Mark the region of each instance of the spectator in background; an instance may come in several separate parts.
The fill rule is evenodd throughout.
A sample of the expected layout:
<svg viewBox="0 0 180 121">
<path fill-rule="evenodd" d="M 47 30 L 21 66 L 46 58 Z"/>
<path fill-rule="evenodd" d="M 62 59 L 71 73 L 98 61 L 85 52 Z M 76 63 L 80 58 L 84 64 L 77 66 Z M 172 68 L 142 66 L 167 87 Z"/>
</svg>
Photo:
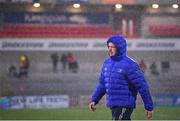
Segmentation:
<svg viewBox="0 0 180 121">
<path fill-rule="evenodd" d="M 110 38 L 109 38 L 107 42 L 108 51 L 110 57 L 105 60 L 102 68 L 101 71 L 99 79 L 99 83 L 97 87 L 92 96 L 91 101 L 89 105 L 89 109 L 92 111 L 96 111 L 96 105 L 106 93 L 107 105 L 111 110 L 112 114 L 112 120 L 119 120 L 119 118 L 122 120 L 131 120 L 131 115 L 133 111 L 133 110 L 136 106 L 136 100 L 138 91 L 139 92 L 144 103 L 144 107 L 146 111 L 146 115 L 148 119 L 152 117 L 153 105 L 152 99 L 150 94 L 148 85 L 144 77 L 143 73 L 140 69 L 137 63 L 126 55 L 126 40 L 121 36 L 114 36 Z"/>
<path fill-rule="evenodd" d="M 162 61 L 161 64 L 161 68 L 163 73 L 168 73 L 170 69 L 170 62 L 168 61 Z"/>
<path fill-rule="evenodd" d="M 71 72 L 76 73 L 78 70 L 78 64 L 75 58 L 72 54 L 72 53 L 69 52 L 67 58 L 69 69 Z"/>
<path fill-rule="evenodd" d="M 57 72 L 58 71 L 57 67 L 58 69 L 58 65 L 59 57 L 57 53 L 53 53 L 52 55 L 51 53 L 52 66 L 53 72 Z"/>
<path fill-rule="evenodd" d="M 27 55 L 24 55 L 20 56 L 20 63 L 19 76 L 20 78 L 24 76 L 25 77 L 27 78 L 28 76 L 30 64 L 30 61 Z"/>
<path fill-rule="evenodd" d="M 151 74 L 158 76 L 159 74 L 159 72 L 157 70 L 157 66 L 155 62 L 152 62 L 151 67 L 150 65 Z"/>
<path fill-rule="evenodd" d="M 62 72 L 66 72 L 67 59 L 67 58 L 66 54 L 62 54 L 61 59 L 62 68 Z"/>
<path fill-rule="evenodd" d="M 141 58 L 139 65 L 141 70 L 145 73 L 146 69 L 147 68 L 144 60 L 142 59 Z"/>
<path fill-rule="evenodd" d="M 17 77 L 17 72 L 16 68 L 14 64 L 12 64 L 8 69 L 9 76 L 12 77 Z"/>
</svg>

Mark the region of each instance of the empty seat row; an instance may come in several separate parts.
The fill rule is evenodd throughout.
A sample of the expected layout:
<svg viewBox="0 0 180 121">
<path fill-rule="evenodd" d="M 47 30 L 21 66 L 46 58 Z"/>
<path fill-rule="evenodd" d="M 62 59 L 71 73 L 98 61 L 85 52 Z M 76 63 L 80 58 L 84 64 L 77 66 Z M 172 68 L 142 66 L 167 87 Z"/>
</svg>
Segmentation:
<svg viewBox="0 0 180 121">
<path fill-rule="evenodd" d="M 108 37 L 112 35 L 119 34 L 121 34 L 121 30 L 112 30 L 114 29 L 110 26 L 85 26 L 63 25 L 43 25 L 5 25 L 3 31 L 0 32 L 0 37 L 7 37 L 14 38 L 12 37 L 29 38 L 39 38 L 43 37 L 48 38 L 48 37 L 55 38 L 60 38 L 58 37 L 65 38 L 69 38 L 73 37 L 82 38 L 99 38 Z"/>
<path fill-rule="evenodd" d="M 180 36 L 180 24 L 179 26 L 177 25 L 152 25 L 154 26 L 149 26 L 149 31 L 152 35 L 157 36 L 167 37 L 168 36 L 172 37 L 175 36 Z"/>
</svg>

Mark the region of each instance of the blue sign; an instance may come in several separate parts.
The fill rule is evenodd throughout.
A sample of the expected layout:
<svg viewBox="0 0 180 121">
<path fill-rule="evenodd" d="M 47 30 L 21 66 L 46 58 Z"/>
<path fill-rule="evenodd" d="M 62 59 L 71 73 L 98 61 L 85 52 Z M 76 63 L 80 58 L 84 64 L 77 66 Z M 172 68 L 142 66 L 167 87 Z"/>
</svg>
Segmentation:
<svg viewBox="0 0 180 121">
<path fill-rule="evenodd" d="M 180 96 L 171 96 L 161 95 L 157 95 L 159 96 L 155 96 L 154 105 L 157 106 L 180 106 Z"/>
<path fill-rule="evenodd" d="M 7 97 L 1 97 L 0 100 L 0 109 L 8 109 L 10 106 L 10 99 Z"/>
<path fill-rule="evenodd" d="M 89 0 L 56 0 L 56 3 L 88 3 Z"/>
<path fill-rule="evenodd" d="M 5 0 L 6 3 L 33 3 L 33 0 Z"/>
<path fill-rule="evenodd" d="M 109 17 L 108 13 L 95 13 L 97 14 L 91 13 L 83 14 L 66 13 L 67 14 L 63 13 L 62 14 L 60 13 L 5 13 L 4 18 L 4 22 L 7 23 L 24 24 L 79 24 L 81 25 L 86 24 L 84 25 L 91 24 L 101 24 L 99 25 L 105 24 L 109 24 Z"/>
</svg>

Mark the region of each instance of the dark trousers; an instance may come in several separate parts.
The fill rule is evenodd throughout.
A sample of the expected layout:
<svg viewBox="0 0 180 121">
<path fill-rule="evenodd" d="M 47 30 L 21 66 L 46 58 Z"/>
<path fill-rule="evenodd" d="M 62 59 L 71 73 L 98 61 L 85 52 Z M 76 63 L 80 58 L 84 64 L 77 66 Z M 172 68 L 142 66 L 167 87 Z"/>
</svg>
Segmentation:
<svg viewBox="0 0 180 121">
<path fill-rule="evenodd" d="M 133 111 L 133 108 L 128 108 L 116 106 L 111 108 L 112 116 L 112 120 L 120 120 L 118 119 L 123 120 L 131 120 L 131 115 Z"/>
</svg>

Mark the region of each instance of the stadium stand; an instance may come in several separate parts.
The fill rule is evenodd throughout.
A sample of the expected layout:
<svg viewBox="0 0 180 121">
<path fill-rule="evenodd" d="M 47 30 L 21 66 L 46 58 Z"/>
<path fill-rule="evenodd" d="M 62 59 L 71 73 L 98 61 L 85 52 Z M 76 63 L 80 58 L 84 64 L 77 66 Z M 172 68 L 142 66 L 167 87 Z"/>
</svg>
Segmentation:
<svg viewBox="0 0 180 121">
<path fill-rule="evenodd" d="M 0 85 L 1 83 L 0 90 L 0 95 L 3 96 L 8 96 L 15 95 L 14 91 L 10 82 L 9 83 L 9 78 L 8 80 L 7 76 L 4 76 L 6 75 L 1 73 L 0 78 Z"/>
<path fill-rule="evenodd" d="M 10 5 L 3 3 L 0 8 L 0 39 L 17 39 L 15 38 L 35 39 L 41 38 L 48 39 L 54 38 L 60 40 L 64 38 L 79 38 L 81 39 L 92 38 L 96 39 L 101 38 L 107 38 L 113 35 L 122 34 L 124 29 L 125 37 L 128 38 L 147 38 L 152 37 L 156 38 L 161 37 L 165 38 L 169 37 L 174 38 L 180 37 L 179 12 L 173 13 L 166 12 L 170 8 L 164 9 L 163 15 L 159 9 L 159 13 L 151 13 L 152 11 L 144 5 L 129 5 L 123 6 L 123 9 L 115 10 L 112 5 L 95 5 L 91 6 L 85 5 L 83 9 L 85 10 L 84 13 L 90 13 L 86 16 L 87 20 L 91 17 L 91 13 L 100 13 L 105 11 L 108 20 L 102 21 L 106 24 L 102 24 L 102 23 L 93 19 L 96 24 L 89 24 L 88 22 L 84 24 L 72 24 L 72 21 L 63 23 L 61 19 L 57 24 L 56 21 L 60 18 L 55 18 L 53 23 L 44 23 L 40 21 L 36 23 L 26 21 L 21 19 L 25 17 L 24 14 L 36 17 L 45 17 L 51 20 L 52 15 L 57 15 L 69 18 L 70 19 L 69 15 L 74 15 L 77 11 L 70 13 L 69 5 L 58 5 L 52 4 L 50 8 L 45 5 L 44 7 L 44 11 L 36 11 L 25 9 L 30 8 L 31 4 L 26 5 L 26 3 L 16 4 L 11 3 Z M 66 73 L 61 72 L 61 66 L 59 62 L 59 71 L 56 73 L 52 72 L 52 68 L 50 55 L 53 51 L 47 50 L 42 52 L 40 51 L 21 51 L 7 50 L 0 52 L 0 83 L 1 81 L 0 90 L 0 96 L 35 95 L 49 95 L 66 94 L 73 98 L 70 103 L 74 106 L 78 104 L 77 97 L 82 96 L 90 96 L 95 87 L 98 82 L 98 77 L 102 62 L 108 55 L 103 51 L 76 51 L 72 53 L 76 57 L 79 64 L 79 69 L 77 73 L 73 73 L 68 70 Z M 150 88 L 153 95 L 180 95 L 180 87 L 179 89 L 180 81 L 179 71 L 180 69 L 180 56 L 179 51 L 155 51 L 149 50 L 147 51 L 132 51 L 128 52 L 129 56 L 138 61 L 141 57 L 144 59 L 147 65 L 147 71 L 145 74 L 149 84 L 150 84 Z M 30 69 L 28 78 L 9 77 L 8 72 L 8 68 L 12 63 L 17 67 L 17 71 L 19 71 L 19 55 L 26 54 L 30 59 Z M 150 65 L 152 62 L 156 62 L 159 75 L 153 75 L 150 71 Z M 170 64 L 169 72 L 162 72 L 161 62 L 168 61 Z M 15 16 L 20 15 L 20 21 L 17 21 Z M 67 51 L 59 51 L 59 55 Z M 10 19 L 9 16 L 5 16 L 6 12 L 10 14 Z M 80 14 L 80 18 L 84 18 L 83 14 Z M 131 32 L 131 36 L 127 35 Z M 8 19 L 9 21 L 4 21 Z"/>
<path fill-rule="evenodd" d="M 73 54 L 77 59 L 79 63 L 79 69 L 78 73 L 73 73 L 67 70 L 66 74 L 62 72 L 60 62 L 58 68 L 59 71 L 56 73 L 53 72 L 52 69 L 51 61 L 49 56 L 52 52 L 35 52 L 37 53 L 29 52 L 25 52 L 29 56 L 31 63 L 30 72 L 28 78 L 14 78 L 8 77 L 7 72 L 6 73 L 6 82 L 11 86 L 14 93 L 13 95 L 49 95 L 58 94 L 79 95 L 89 95 L 94 89 L 98 81 L 99 72 L 102 65 L 101 66 L 103 59 L 108 55 L 103 51 L 97 51 L 93 53 L 89 51 L 80 51 L 76 52 L 73 52 Z M 180 91 L 178 87 L 180 83 L 179 80 L 179 74 L 176 72 L 180 69 L 179 65 L 178 67 L 179 62 L 177 58 L 174 54 L 178 56 L 178 52 L 172 52 L 174 53 L 172 56 L 171 52 L 166 52 L 166 54 L 161 52 L 156 51 L 154 52 L 128 52 L 128 56 L 129 55 L 136 60 L 143 57 L 147 64 L 147 68 L 146 77 L 151 88 L 153 95 L 161 94 L 172 95 L 179 94 Z M 3 62 L 5 66 L 1 67 L 1 71 L 6 70 L 10 63 L 18 63 L 18 55 L 23 54 L 20 52 L 4 52 L 7 54 L 3 56 Z M 171 57 L 171 67 L 169 72 L 165 73 L 161 71 L 161 61 L 164 61 L 166 57 Z M 154 61 L 156 61 L 158 67 L 159 75 L 155 75 L 151 74 L 150 69 L 150 64 Z M 59 52 L 60 54 L 64 52 Z"/>
<path fill-rule="evenodd" d="M 69 25 L 57 25 L 50 26 L 46 25 L 42 26 L 36 25 L 6 25 L 5 27 L 4 25 L 4 29 L 1 33 L 0 31 L 0 37 L 3 38 L 106 38 L 113 35 L 120 34 L 121 34 L 121 31 L 119 30 L 112 30 L 114 29 L 110 26 L 92 26 L 85 25 L 87 26 Z M 131 37 L 135 37 L 138 35 L 133 35 L 135 36 L 131 36 Z"/>
<path fill-rule="evenodd" d="M 165 37 L 176 37 L 180 36 L 180 26 L 174 25 L 156 25 L 152 26 L 154 25 L 150 26 L 149 25 L 149 29 L 150 33 L 154 35 L 154 36 Z"/>
</svg>

